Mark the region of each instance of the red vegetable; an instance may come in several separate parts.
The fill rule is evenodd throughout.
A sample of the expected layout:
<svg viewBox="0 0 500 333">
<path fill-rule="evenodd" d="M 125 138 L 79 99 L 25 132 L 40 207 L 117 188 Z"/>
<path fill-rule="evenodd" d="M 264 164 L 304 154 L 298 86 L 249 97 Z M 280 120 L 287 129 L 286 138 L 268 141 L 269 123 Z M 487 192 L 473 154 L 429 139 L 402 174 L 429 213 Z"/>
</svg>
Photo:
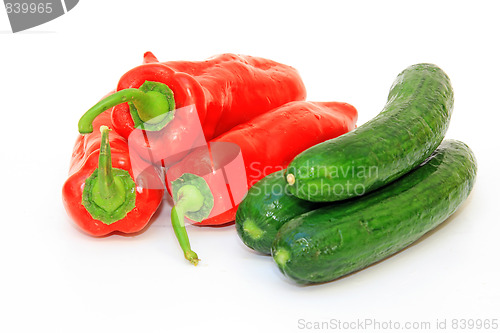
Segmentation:
<svg viewBox="0 0 500 333">
<path fill-rule="evenodd" d="M 158 181 L 156 174 L 144 173 L 137 179 L 133 179 L 127 141 L 122 137 L 107 128 L 111 125 L 110 110 L 101 114 L 94 120 L 93 125 L 96 130 L 86 136 L 80 135 L 75 144 L 70 166 L 69 176 L 63 187 L 63 201 L 68 214 L 81 229 L 92 236 L 102 236 L 116 231 L 126 233 L 136 233 L 146 226 L 162 201 L 164 191 L 160 189 L 151 189 L 147 182 Z M 98 131 L 102 128 L 102 134 Z"/>
<path fill-rule="evenodd" d="M 329 102 L 291 102 L 240 125 L 214 139 L 209 142 L 210 149 L 203 147 L 196 149 L 167 171 L 166 181 L 176 203 L 172 213 L 172 222 L 181 237 L 180 242 L 187 258 L 192 261 L 196 254 L 191 251 L 184 228 L 184 215 L 199 225 L 219 225 L 234 221 L 237 206 L 250 186 L 268 174 L 286 167 L 297 154 L 314 145 L 343 134 L 354 129 L 357 118 L 357 110 L 347 103 Z M 241 149 L 241 156 L 235 148 Z M 188 190 L 182 190 L 187 186 Z"/>
<path fill-rule="evenodd" d="M 222 54 L 204 61 L 174 61 L 160 63 L 152 53 L 148 52 L 144 55 L 144 64 L 133 69 L 123 75 L 118 84 L 117 93 L 98 103 L 83 116 L 79 124 L 80 133 L 89 133 L 92 129 L 91 122 L 96 115 L 114 106 L 112 114 L 113 127 L 118 133 L 127 138 L 136 127 L 152 131 L 161 130 L 172 118 L 171 113 L 174 109 L 194 105 L 206 139 L 211 139 L 238 125 L 287 102 L 305 99 L 306 93 L 304 85 L 297 71 L 293 68 L 267 59 L 230 54 Z M 168 139 L 164 136 L 159 139 L 162 144 L 168 144 Z M 166 131 L 166 137 L 171 131 Z"/>
</svg>

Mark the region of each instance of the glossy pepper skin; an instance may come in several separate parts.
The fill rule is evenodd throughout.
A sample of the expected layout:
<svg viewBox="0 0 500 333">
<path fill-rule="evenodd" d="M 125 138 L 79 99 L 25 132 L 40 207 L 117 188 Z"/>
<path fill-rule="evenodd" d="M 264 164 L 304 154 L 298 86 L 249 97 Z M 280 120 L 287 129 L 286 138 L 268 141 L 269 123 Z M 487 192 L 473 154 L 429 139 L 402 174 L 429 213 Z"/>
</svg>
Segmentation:
<svg viewBox="0 0 500 333">
<path fill-rule="evenodd" d="M 292 67 L 270 60 L 256 57 L 230 54 L 222 54 L 203 61 L 181 61 L 159 62 L 151 52 L 146 52 L 144 56 L 144 64 L 133 69 L 123 75 L 118 84 L 117 91 L 130 88 L 138 88 L 146 81 L 163 83 L 173 91 L 176 109 L 191 105 L 195 105 L 207 141 L 229 130 L 237 125 L 288 102 L 305 99 L 306 93 L 305 87 L 297 71 Z M 119 134 L 127 139 L 136 125 L 130 113 L 129 104 L 123 103 L 113 108 L 112 116 L 113 128 Z"/>
<path fill-rule="evenodd" d="M 162 201 L 164 191 L 160 189 L 148 189 L 143 183 L 146 178 L 139 180 L 132 179 L 132 175 L 127 141 L 122 137 L 113 131 L 109 132 L 110 159 L 112 167 L 123 173 L 128 173 L 133 181 L 133 190 L 135 194 L 135 202 L 132 209 L 122 218 L 116 221 L 105 223 L 98 219 L 94 219 L 82 202 L 87 181 L 100 166 L 99 162 L 102 140 L 100 130 L 101 126 L 111 127 L 111 111 L 109 110 L 99 115 L 93 122 L 94 131 L 86 135 L 79 135 L 76 141 L 70 164 L 69 176 L 63 186 L 63 203 L 70 217 L 83 231 L 93 236 L 103 236 L 114 232 L 129 233 L 136 233 L 143 229 L 148 223 Z"/>
<path fill-rule="evenodd" d="M 352 106 L 346 103 L 336 102 L 311 102 L 300 101 L 288 103 L 269 112 L 240 125 L 210 141 L 209 145 L 213 150 L 214 144 L 228 142 L 235 144 L 240 148 L 246 174 L 246 190 L 263 177 L 286 167 L 295 156 L 304 150 L 323 141 L 337 137 L 355 128 L 355 124 L 357 120 L 357 110 Z M 228 189 L 231 185 L 221 181 L 221 173 L 216 165 L 224 165 L 227 161 L 214 161 L 211 153 L 205 148 L 200 148 L 195 150 L 169 169 L 166 175 L 166 184 L 170 183 L 184 174 L 193 174 L 204 178 L 211 190 L 214 200 L 214 205 L 209 217 L 195 224 L 211 226 L 234 222 L 238 201 L 228 207 Z M 241 193 L 237 195 L 242 200 Z"/>
</svg>

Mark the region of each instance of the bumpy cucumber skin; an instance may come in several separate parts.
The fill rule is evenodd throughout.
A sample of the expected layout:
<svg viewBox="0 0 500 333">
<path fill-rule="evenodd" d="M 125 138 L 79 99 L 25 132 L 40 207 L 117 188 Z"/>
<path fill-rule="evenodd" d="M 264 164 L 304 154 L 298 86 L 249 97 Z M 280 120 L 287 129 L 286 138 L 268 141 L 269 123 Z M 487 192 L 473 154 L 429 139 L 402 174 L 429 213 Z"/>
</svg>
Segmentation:
<svg viewBox="0 0 500 333">
<path fill-rule="evenodd" d="M 326 282 L 333 280 L 377 262 L 401 250 L 411 244 L 444 221 L 464 202 L 473 187 L 477 170 L 476 160 L 471 150 L 461 141 L 446 140 L 423 165 L 385 187 L 359 198 L 333 204 L 301 215 L 289 221 L 279 230 L 272 247 L 272 254 L 280 269 L 285 275 L 297 282 L 303 284 Z"/>
<path fill-rule="evenodd" d="M 387 104 L 379 115 L 356 129 L 337 138 L 323 142 L 306 150 L 297 156 L 289 165 L 287 173 L 293 175 L 295 182 L 290 188 L 291 193 L 300 198 L 311 201 L 337 201 L 365 194 L 398 178 L 423 162 L 437 147 L 442 141 L 447 130 L 453 107 L 453 90 L 448 76 L 437 66 L 430 64 L 418 64 L 409 67 L 399 74 L 390 91 Z"/>
<path fill-rule="evenodd" d="M 321 204 L 302 200 L 290 194 L 286 189 L 286 182 L 284 179 L 284 170 L 280 170 L 265 177 L 259 181 L 250 189 L 242 202 L 241 202 L 237 211 L 235 224 L 237 232 L 242 241 L 249 247 L 263 254 L 271 254 L 271 245 L 280 227 L 291 219 L 301 214 L 322 206 Z M 258 229 L 258 233 L 253 232 L 255 229 L 249 231 L 245 224 L 249 222 Z"/>
</svg>

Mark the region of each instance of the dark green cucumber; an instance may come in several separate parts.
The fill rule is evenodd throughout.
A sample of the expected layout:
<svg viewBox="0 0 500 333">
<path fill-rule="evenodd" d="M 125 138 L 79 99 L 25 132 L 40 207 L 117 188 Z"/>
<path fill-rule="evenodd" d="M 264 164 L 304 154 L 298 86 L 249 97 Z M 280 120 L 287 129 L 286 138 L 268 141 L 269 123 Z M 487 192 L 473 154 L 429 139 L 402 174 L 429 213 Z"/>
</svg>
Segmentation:
<svg viewBox="0 0 500 333">
<path fill-rule="evenodd" d="M 291 193 L 300 198 L 311 201 L 337 201 L 365 194 L 398 178 L 423 162 L 437 147 L 442 141 L 447 130 L 453 107 L 453 92 L 449 78 L 440 68 L 431 64 L 417 64 L 406 69 L 398 75 L 390 91 L 387 104 L 379 115 L 356 129 L 335 139 L 329 140 L 312 147 L 297 155 L 288 167 L 286 177 Z"/>
<path fill-rule="evenodd" d="M 301 215 L 289 221 L 279 230 L 272 247 L 272 254 L 281 271 L 287 276 L 299 283 L 316 283 L 330 281 L 363 268 L 387 257 L 405 248 L 448 218 L 468 196 L 474 184 L 476 173 L 476 160 L 471 150 L 464 144 L 458 141 L 447 140 L 437 149 L 425 163 L 399 179 L 384 187 L 364 196 L 333 204 Z"/>
<path fill-rule="evenodd" d="M 286 183 L 284 179 L 284 170 L 280 170 L 265 177 L 256 183 L 248 192 L 246 196 L 239 206 L 236 216 L 236 229 L 239 236 L 247 246 L 259 252 L 270 255 L 272 243 L 280 227 L 291 219 L 301 214 L 317 208 L 324 204 L 315 203 L 299 199 L 289 193 L 286 189 Z"/>
</svg>

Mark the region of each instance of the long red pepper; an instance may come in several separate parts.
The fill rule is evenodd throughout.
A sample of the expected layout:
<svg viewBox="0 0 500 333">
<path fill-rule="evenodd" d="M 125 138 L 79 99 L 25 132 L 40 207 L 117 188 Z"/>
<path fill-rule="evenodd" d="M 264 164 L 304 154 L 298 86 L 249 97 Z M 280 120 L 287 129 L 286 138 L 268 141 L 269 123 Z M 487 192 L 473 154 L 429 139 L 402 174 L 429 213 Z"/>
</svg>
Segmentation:
<svg viewBox="0 0 500 333">
<path fill-rule="evenodd" d="M 230 54 L 222 54 L 203 61 L 173 61 L 160 63 L 152 53 L 148 52 L 144 55 L 144 64 L 133 69 L 123 75 L 118 84 L 116 93 L 101 101 L 89 110 L 81 119 L 79 125 L 80 134 L 92 132 L 92 120 L 100 113 L 114 106 L 112 114 L 113 127 L 118 133 L 126 138 L 137 128 L 153 131 L 162 130 L 174 117 L 173 110 L 191 105 L 195 107 L 206 140 L 210 140 L 237 125 L 288 102 L 305 99 L 306 93 L 304 85 L 297 71 L 292 67 L 262 58 Z M 160 145 L 170 146 L 169 142 L 178 139 L 170 129 L 150 138 L 147 144 L 153 147 Z M 181 140 L 186 145 L 191 138 Z"/>
<path fill-rule="evenodd" d="M 247 175 L 244 181 L 245 191 L 256 182 L 268 174 L 283 168 L 299 153 L 313 145 L 338 136 L 354 129 L 357 118 L 357 110 L 347 103 L 331 102 L 290 102 L 250 121 L 240 125 L 214 139 L 209 142 L 209 149 L 203 147 L 196 149 L 168 170 L 165 178 L 176 204 L 172 211 L 172 222 L 177 235 L 181 235 L 179 241 L 187 259 L 194 263 L 199 259 L 191 249 L 184 228 L 184 216 L 199 225 L 219 225 L 234 221 L 237 207 L 244 194 L 241 190 L 241 181 L 238 186 L 238 173 Z M 238 169 L 236 159 L 232 158 L 239 154 L 227 154 L 228 146 L 224 143 L 230 143 L 239 148 L 244 162 L 242 167 Z"/>
<path fill-rule="evenodd" d="M 114 232 L 133 233 L 140 231 L 146 226 L 162 201 L 164 191 L 160 189 L 149 189 L 147 182 L 152 181 L 151 177 L 158 177 L 153 174 L 143 174 L 140 179 L 133 179 L 127 142 L 124 138 L 109 130 L 111 123 L 111 111 L 106 111 L 98 116 L 93 123 L 94 131 L 86 136 L 80 135 L 75 144 L 70 166 L 69 176 L 63 186 L 63 202 L 68 213 L 75 223 L 85 232 L 94 236 L 103 236 Z"/>
</svg>

